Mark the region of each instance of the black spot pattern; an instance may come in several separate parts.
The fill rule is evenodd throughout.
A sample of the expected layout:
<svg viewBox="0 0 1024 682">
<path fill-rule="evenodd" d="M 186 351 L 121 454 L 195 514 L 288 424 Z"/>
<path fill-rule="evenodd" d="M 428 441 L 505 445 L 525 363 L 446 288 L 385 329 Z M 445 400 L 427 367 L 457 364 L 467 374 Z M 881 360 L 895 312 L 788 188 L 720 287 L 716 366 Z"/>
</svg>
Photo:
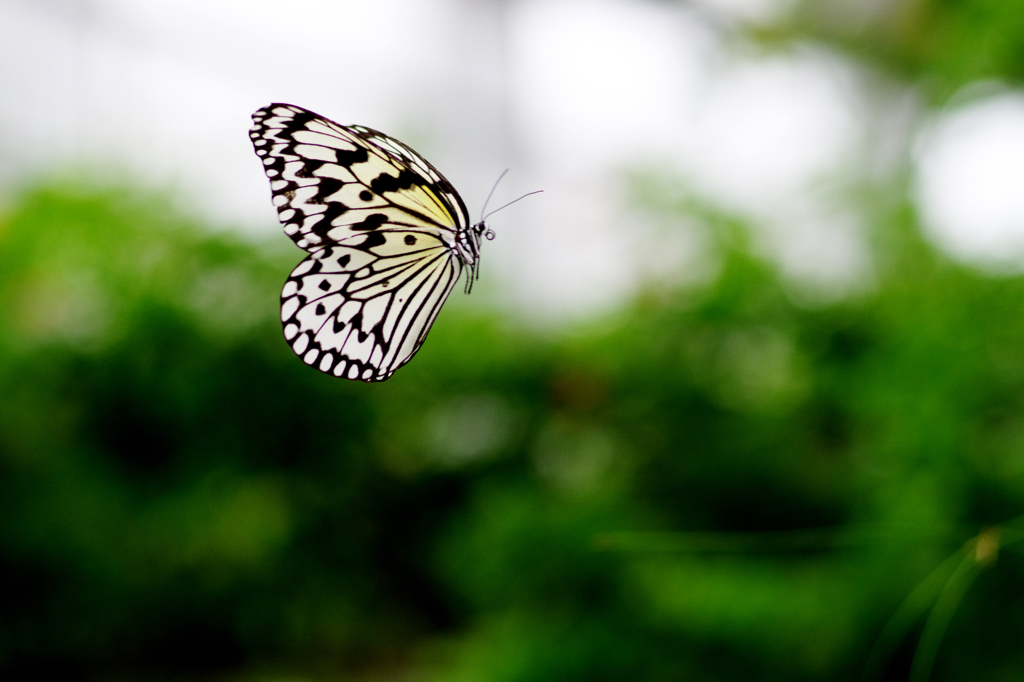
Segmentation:
<svg viewBox="0 0 1024 682">
<path fill-rule="evenodd" d="M 372 214 L 360 222 L 352 225 L 351 229 L 355 231 L 369 231 L 376 230 L 387 222 L 388 222 L 388 217 L 384 214 Z"/>
<path fill-rule="evenodd" d="M 375 130 L 359 126 L 342 126 L 294 105 L 272 104 L 255 112 L 250 136 L 271 182 L 271 189 L 286 235 L 311 254 L 294 269 L 281 293 L 282 321 L 286 341 L 305 363 L 334 376 L 373 382 L 385 380 L 412 358 L 423 342 L 439 310 L 467 265 L 475 269 L 476 246 L 471 247 L 469 260 L 453 244 L 477 244 L 485 226 L 470 224 L 465 205 L 452 186 L 432 165 L 407 146 Z"/>
<path fill-rule="evenodd" d="M 382 174 L 370 182 L 370 187 L 373 192 L 377 194 L 382 194 L 409 188 L 416 184 L 418 179 L 422 184 L 422 178 L 412 171 L 407 169 L 402 171 L 397 177 L 386 174 Z"/>
<path fill-rule="evenodd" d="M 317 194 L 311 199 L 311 203 L 323 204 L 326 199 L 334 194 L 344 186 L 343 182 L 334 178 L 320 178 Z"/>
</svg>

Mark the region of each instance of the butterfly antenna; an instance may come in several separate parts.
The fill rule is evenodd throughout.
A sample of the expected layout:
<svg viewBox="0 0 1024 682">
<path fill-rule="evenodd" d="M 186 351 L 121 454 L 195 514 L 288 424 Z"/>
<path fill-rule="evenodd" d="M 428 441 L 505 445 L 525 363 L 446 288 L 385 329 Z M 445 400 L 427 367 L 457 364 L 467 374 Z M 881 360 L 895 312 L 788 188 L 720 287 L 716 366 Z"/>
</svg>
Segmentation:
<svg viewBox="0 0 1024 682">
<path fill-rule="evenodd" d="M 544 192 L 542 190 L 536 190 L 523 195 L 516 199 L 496 209 L 495 209 L 483 216 L 481 222 L 485 221 L 487 217 L 515 203 L 531 195 Z"/>
<path fill-rule="evenodd" d="M 486 210 L 487 205 L 492 197 L 498 185 L 503 178 L 509 171 L 509 169 L 505 169 L 499 176 L 499 177 L 494 184 L 487 198 L 481 211 L 481 223 L 486 219 L 483 215 Z"/>
</svg>

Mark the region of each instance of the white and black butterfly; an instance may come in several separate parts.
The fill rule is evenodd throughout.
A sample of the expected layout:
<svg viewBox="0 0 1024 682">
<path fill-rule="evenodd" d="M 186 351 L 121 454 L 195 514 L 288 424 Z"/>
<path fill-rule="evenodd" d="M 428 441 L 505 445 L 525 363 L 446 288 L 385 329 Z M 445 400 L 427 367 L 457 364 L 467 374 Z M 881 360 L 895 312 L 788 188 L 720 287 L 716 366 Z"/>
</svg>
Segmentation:
<svg viewBox="0 0 1024 682">
<path fill-rule="evenodd" d="M 481 237 L 494 237 L 483 220 L 471 225 L 464 202 L 449 182 L 428 162 L 405 144 L 367 127 L 340 125 L 298 106 L 277 103 L 255 111 L 250 136 L 270 181 L 273 199 L 286 234 L 311 254 L 292 271 L 281 293 L 281 315 L 285 338 L 294 352 L 308 364 L 335 376 L 372 382 L 386 380 L 417 352 L 464 268 L 469 270 L 465 286 L 467 294 L 478 275 Z"/>
</svg>

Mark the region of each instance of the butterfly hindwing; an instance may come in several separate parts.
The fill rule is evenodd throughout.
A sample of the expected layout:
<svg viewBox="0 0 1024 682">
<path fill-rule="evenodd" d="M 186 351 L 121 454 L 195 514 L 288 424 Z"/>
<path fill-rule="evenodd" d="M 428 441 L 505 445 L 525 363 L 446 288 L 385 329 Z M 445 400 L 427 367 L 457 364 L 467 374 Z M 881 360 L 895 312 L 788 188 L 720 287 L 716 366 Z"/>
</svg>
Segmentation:
<svg viewBox="0 0 1024 682">
<path fill-rule="evenodd" d="M 439 310 L 461 273 L 461 263 L 451 258 L 443 242 L 417 233 L 394 231 L 367 235 L 361 243 L 329 246 L 312 254 L 296 267 L 287 281 L 282 292 L 282 320 L 286 340 L 305 362 L 333 375 L 368 381 L 385 380 L 418 350 Z M 399 249 L 414 240 L 418 250 Z"/>
</svg>

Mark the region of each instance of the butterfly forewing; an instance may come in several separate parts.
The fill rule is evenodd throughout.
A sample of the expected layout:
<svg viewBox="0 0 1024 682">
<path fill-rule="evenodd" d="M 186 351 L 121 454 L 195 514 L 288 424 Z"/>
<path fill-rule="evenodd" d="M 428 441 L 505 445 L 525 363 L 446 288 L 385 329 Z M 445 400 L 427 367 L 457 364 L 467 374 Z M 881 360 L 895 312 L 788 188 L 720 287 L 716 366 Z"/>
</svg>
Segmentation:
<svg viewBox="0 0 1024 682">
<path fill-rule="evenodd" d="M 342 126 L 294 105 L 274 104 L 255 112 L 250 136 L 271 182 L 272 197 L 287 235 L 311 254 L 294 269 L 283 288 L 281 314 L 284 334 L 293 351 L 307 363 L 335 376 L 371 381 L 385 380 L 416 353 L 466 264 L 455 246 L 456 236 L 469 228 L 465 205 L 448 181 L 413 149 L 381 133 L 361 126 Z"/>
<path fill-rule="evenodd" d="M 448 233 L 450 243 L 457 229 L 468 225 L 468 215 L 461 199 L 448 182 L 424 159 L 403 144 L 378 132 L 359 126 L 342 126 L 294 105 L 274 104 L 259 110 L 253 115 L 254 124 L 250 134 L 257 153 L 262 159 L 285 232 L 302 248 L 311 251 L 349 236 L 377 229 L 389 223 L 418 230 Z"/>
</svg>

